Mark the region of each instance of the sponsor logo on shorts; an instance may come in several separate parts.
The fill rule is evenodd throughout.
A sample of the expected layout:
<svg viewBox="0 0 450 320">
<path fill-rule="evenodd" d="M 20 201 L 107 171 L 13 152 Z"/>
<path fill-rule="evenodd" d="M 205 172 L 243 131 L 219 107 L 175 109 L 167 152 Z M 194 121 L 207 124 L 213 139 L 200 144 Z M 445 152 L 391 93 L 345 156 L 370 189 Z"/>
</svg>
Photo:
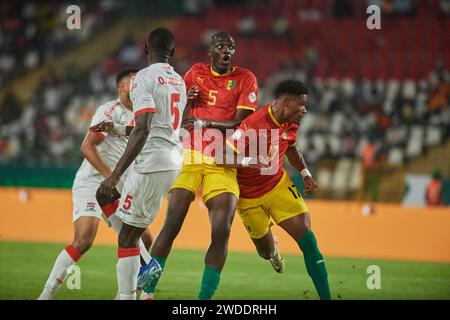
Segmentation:
<svg viewBox="0 0 450 320">
<path fill-rule="evenodd" d="M 96 203 L 94 202 L 87 202 L 86 206 L 86 210 L 84 211 L 88 212 L 92 212 L 95 211 Z"/>
<path fill-rule="evenodd" d="M 118 209 L 120 210 L 120 212 L 126 215 L 131 215 L 131 213 L 129 211 L 125 210 L 122 208 Z"/>
</svg>

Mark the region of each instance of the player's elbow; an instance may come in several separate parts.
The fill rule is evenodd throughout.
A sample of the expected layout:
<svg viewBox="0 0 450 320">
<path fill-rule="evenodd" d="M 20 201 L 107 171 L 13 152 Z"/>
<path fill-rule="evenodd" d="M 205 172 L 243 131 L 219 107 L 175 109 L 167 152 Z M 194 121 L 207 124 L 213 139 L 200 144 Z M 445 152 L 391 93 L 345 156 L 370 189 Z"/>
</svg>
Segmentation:
<svg viewBox="0 0 450 320">
<path fill-rule="evenodd" d="M 90 152 L 92 148 L 92 146 L 85 142 L 81 145 L 80 150 L 81 152 L 84 157 L 88 157 L 87 156 Z"/>
<path fill-rule="evenodd" d="M 80 148 L 80 150 L 83 156 L 86 156 L 87 150 L 86 144 L 84 143 L 83 143 Z"/>
</svg>

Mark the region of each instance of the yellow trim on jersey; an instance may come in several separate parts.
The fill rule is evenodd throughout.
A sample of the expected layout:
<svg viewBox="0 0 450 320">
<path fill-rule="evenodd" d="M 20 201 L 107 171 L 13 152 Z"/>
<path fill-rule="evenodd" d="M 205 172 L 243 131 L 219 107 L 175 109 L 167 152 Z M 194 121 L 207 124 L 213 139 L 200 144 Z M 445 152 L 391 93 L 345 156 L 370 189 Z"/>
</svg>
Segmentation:
<svg viewBox="0 0 450 320">
<path fill-rule="evenodd" d="M 235 108 L 239 109 L 243 109 L 255 111 L 256 109 L 255 107 L 251 107 L 240 105 L 239 105 Z"/>
<path fill-rule="evenodd" d="M 226 140 L 226 144 L 234 151 L 238 154 L 240 153 L 238 149 L 232 144 L 234 143 L 232 143 L 228 140 Z"/>
<path fill-rule="evenodd" d="M 292 143 L 294 144 L 290 144 L 287 146 L 292 147 L 296 146 L 296 142 Z"/>
<path fill-rule="evenodd" d="M 272 109 L 272 105 L 268 108 L 268 112 L 273 122 L 279 127 L 281 127 L 281 125 L 276 119 L 273 114 Z"/>
<path fill-rule="evenodd" d="M 220 74 L 213 70 L 211 65 L 210 69 L 211 73 L 215 76 L 224 76 L 233 72 L 238 68 L 236 67 L 232 67 L 230 71 L 231 72 L 229 72 L 225 74 Z"/>
</svg>

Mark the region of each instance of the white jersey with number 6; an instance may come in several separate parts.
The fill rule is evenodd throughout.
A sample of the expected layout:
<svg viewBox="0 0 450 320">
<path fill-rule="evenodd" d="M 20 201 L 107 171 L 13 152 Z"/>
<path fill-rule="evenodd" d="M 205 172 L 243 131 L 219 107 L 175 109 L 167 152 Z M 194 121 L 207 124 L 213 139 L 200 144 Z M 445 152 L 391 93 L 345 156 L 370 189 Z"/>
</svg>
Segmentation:
<svg viewBox="0 0 450 320">
<path fill-rule="evenodd" d="M 174 170 L 180 170 L 182 163 L 182 149 L 179 137 L 179 133 L 183 111 L 187 101 L 185 84 L 181 76 L 167 63 L 155 63 L 141 70 L 131 79 L 130 88 L 130 97 L 133 104 L 133 110 L 135 117 L 144 113 L 154 113 L 148 138 L 142 150 L 135 160 L 134 170 L 139 173 L 147 173 Z"/>
</svg>

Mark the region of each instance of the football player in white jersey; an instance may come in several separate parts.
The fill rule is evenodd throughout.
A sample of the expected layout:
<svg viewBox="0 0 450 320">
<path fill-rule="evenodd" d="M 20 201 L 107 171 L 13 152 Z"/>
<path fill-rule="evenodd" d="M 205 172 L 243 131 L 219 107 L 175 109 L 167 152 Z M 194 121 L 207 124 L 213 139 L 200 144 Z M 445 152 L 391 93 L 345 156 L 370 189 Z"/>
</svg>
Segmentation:
<svg viewBox="0 0 450 320">
<path fill-rule="evenodd" d="M 137 277 L 139 273 L 139 238 L 160 210 L 160 206 L 168 191 L 178 175 L 183 161 L 181 143 L 179 137 L 180 123 L 187 98 L 185 84 L 182 78 L 168 63 L 175 51 L 173 34 L 167 28 L 157 28 L 149 34 L 145 47 L 149 66 L 141 70 L 132 78 L 130 86 L 130 93 L 135 119 L 135 126 L 131 134 L 125 151 L 110 176 L 101 183 L 98 193 L 105 197 L 113 197 L 115 188 L 128 167 L 134 162 L 125 181 L 119 206 L 116 214 L 120 216 L 123 222 L 118 241 L 119 246 L 118 251 L 117 275 L 120 299 L 127 300 L 135 300 L 138 287 Z M 154 269 L 148 272 L 155 275 Z M 151 261 L 158 265 L 156 259 Z"/>
<path fill-rule="evenodd" d="M 90 249 L 96 236 L 99 222 L 102 216 L 102 211 L 96 200 L 96 192 L 104 176 L 108 177 L 125 149 L 128 140 L 124 135 L 106 134 L 89 130 L 81 146 L 81 151 L 85 158 L 76 174 L 72 190 L 73 200 L 74 241 L 59 254 L 49 277 L 41 294 L 37 299 L 42 300 L 51 299 L 63 282 L 68 269 L 79 260 L 82 255 Z M 124 69 L 116 77 L 117 88 L 119 98 L 108 102 L 98 107 L 91 122 L 92 128 L 103 122 L 112 122 L 118 126 L 134 125 L 134 117 L 131 102 L 129 98 L 130 79 L 138 71 L 133 69 Z M 118 234 L 122 224 L 121 219 L 112 214 L 107 221 Z M 146 265 L 151 260 L 145 245 L 140 240 L 141 255 Z M 147 229 L 144 237 L 152 239 Z M 118 191 L 122 188 L 119 184 Z"/>
</svg>

